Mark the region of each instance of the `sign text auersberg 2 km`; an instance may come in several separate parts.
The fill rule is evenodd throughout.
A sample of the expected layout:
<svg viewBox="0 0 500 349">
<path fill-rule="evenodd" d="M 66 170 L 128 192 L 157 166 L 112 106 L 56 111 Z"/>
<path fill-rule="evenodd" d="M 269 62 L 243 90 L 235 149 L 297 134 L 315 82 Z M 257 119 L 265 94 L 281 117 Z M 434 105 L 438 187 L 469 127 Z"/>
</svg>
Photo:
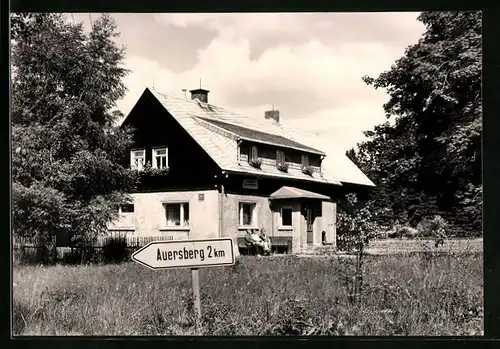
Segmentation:
<svg viewBox="0 0 500 349">
<path fill-rule="evenodd" d="M 195 268 L 232 265 L 235 263 L 232 238 L 224 239 L 193 240 L 171 241 L 161 241 L 151 242 L 137 251 L 131 256 L 134 261 L 152 269 L 185 268 Z"/>
<path fill-rule="evenodd" d="M 148 244 L 132 254 L 132 260 L 142 265 L 155 270 L 179 268 L 191 268 L 194 309 L 199 322 L 201 315 L 200 294 L 199 287 L 199 272 L 198 268 L 220 266 L 227 266 L 235 264 L 235 258 L 232 239 L 227 238 L 221 239 L 193 240 L 169 241 L 156 241 Z"/>
</svg>

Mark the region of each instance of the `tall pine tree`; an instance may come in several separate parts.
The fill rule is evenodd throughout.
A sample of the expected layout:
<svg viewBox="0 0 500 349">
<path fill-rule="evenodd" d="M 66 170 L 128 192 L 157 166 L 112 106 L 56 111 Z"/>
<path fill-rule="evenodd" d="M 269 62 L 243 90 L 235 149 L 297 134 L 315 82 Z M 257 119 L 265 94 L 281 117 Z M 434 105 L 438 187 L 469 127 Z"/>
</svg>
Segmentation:
<svg viewBox="0 0 500 349">
<path fill-rule="evenodd" d="M 11 18 L 12 72 L 12 133 L 13 227 L 15 236 L 35 237 L 49 242 L 57 233 L 71 238 L 76 242 L 89 242 L 107 231 L 107 223 L 117 217 L 118 206 L 130 199 L 127 193 L 135 187 L 136 173 L 120 165 L 131 141 L 131 131 L 114 126 L 120 113 L 113 110 L 116 102 L 124 96 L 126 89 L 122 81 L 128 71 L 121 66 L 124 56 L 124 49 L 117 46 L 113 40 L 118 34 L 115 23 L 109 15 L 103 15 L 94 22 L 89 33 L 85 33 L 82 23 L 75 24 L 67 21 L 63 14 L 13 14 Z"/>
</svg>

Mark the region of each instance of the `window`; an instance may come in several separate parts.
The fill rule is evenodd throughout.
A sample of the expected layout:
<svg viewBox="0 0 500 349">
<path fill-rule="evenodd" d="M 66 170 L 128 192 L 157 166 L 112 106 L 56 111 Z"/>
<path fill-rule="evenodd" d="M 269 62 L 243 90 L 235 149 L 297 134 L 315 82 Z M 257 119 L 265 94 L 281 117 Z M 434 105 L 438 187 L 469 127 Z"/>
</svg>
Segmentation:
<svg viewBox="0 0 500 349">
<path fill-rule="evenodd" d="M 145 163 L 145 150 L 143 149 L 141 150 L 132 150 L 131 153 L 130 158 L 131 168 L 139 170 L 143 169 L 143 167 Z"/>
<path fill-rule="evenodd" d="M 239 203 L 239 225 L 242 226 L 257 226 L 255 211 L 256 213 L 256 204 L 254 203 Z"/>
<path fill-rule="evenodd" d="M 276 161 L 278 165 L 286 163 L 286 160 L 284 151 L 280 150 L 277 150 L 276 153 Z"/>
<path fill-rule="evenodd" d="M 189 226 L 189 203 L 168 203 L 164 205 L 166 217 L 166 226 L 178 226 L 182 227 Z"/>
<path fill-rule="evenodd" d="M 168 160 L 167 162 L 168 156 L 168 149 L 166 148 L 155 148 L 157 149 L 152 149 L 152 157 L 153 161 L 152 167 L 158 169 L 163 169 L 168 167 Z"/>
<path fill-rule="evenodd" d="M 258 158 L 258 150 L 256 146 L 252 146 L 251 148 L 250 155 L 249 159 L 252 161 L 256 161 Z"/>
<path fill-rule="evenodd" d="M 309 167 L 309 159 L 308 155 L 302 155 L 301 161 L 302 163 L 302 167 Z"/>
<path fill-rule="evenodd" d="M 281 226 L 287 226 L 285 227 L 292 226 L 292 208 L 282 208 L 281 211 Z"/>
<path fill-rule="evenodd" d="M 121 213 L 134 213 L 134 204 L 125 204 L 121 205 L 119 211 Z"/>
<path fill-rule="evenodd" d="M 135 231 L 135 212 L 134 214 L 135 209 L 134 204 L 130 203 L 124 203 L 118 206 L 118 215 L 117 219 L 112 222 L 112 229 L 118 231 L 122 231 L 126 230 L 131 232 Z"/>
</svg>

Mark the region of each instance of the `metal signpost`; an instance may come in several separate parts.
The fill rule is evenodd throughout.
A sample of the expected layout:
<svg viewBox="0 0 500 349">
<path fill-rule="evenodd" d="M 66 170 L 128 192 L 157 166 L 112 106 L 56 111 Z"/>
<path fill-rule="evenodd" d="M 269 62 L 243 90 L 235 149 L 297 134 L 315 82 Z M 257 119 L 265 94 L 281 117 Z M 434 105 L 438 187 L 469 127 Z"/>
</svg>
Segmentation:
<svg viewBox="0 0 500 349">
<path fill-rule="evenodd" d="M 235 261 L 233 246 L 233 242 L 231 238 L 223 238 L 219 239 L 193 240 L 165 241 L 158 241 L 149 243 L 132 254 L 132 260 L 153 270 L 180 268 L 190 268 L 192 276 L 192 286 L 194 307 L 198 321 L 201 317 L 201 313 L 199 283 L 199 268 L 208 267 L 233 265 Z"/>
</svg>

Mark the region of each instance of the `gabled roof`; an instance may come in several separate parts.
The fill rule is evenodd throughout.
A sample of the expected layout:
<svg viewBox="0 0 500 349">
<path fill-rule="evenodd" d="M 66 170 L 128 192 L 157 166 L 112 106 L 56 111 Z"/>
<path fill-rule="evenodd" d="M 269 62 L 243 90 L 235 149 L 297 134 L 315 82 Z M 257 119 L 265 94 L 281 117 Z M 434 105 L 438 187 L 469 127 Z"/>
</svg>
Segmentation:
<svg viewBox="0 0 500 349">
<path fill-rule="evenodd" d="M 308 199 L 312 199 L 329 200 L 330 198 L 328 196 L 301 189 L 287 186 L 284 186 L 279 189 L 270 195 L 270 199 L 301 199 L 299 198 Z"/>
<path fill-rule="evenodd" d="M 339 185 L 343 182 L 369 186 L 375 186 L 344 154 L 333 148 L 329 140 L 321 142 L 319 137 L 315 135 L 311 136 L 265 119 L 258 119 L 235 113 L 220 107 L 194 100 L 165 95 L 153 90 L 146 89 L 145 92 L 150 92 L 199 145 L 203 148 L 222 170 L 234 173 L 244 173 L 259 177 L 275 177 Z M 322 164 L 322 174 L 315 173 L 311 176 L 303 174 L 301 170 L 289 169 L 288 173 L 283 173 L 274 166 L 263 164 L 261 169 L 256 169 L 246 162 L 238 162 L 238 138 L 250 138 L 253 134 L 254 140 L 263 142 L 267 140 L 275 144 L 293 148 L 306 147 L 300 150 L 326 154 Z"/>
</svg>

